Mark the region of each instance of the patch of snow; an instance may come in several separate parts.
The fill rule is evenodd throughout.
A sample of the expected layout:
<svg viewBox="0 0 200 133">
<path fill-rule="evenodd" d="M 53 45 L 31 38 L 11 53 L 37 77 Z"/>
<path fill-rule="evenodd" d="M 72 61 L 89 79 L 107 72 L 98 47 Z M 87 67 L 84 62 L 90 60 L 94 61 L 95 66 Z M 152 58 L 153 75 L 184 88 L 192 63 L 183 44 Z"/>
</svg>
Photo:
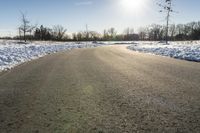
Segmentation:
<svg viewBox="0 0 200 133">
<path fill-rule="evenodd" d="M 137 42 L 137 44 L 134 44 L 127 47 L 128 49 L 136 51 L 148 53 L 152 53 L 158 55 L 167 56 L 171 57 L 185 60 L 192 61 L 200 62 L 200 41 L 183 41 L 181 42 L 168 42 L 170 43 L 166 45 L 165 43 L 161 42 Z"/>
<path fill-rule="evenodd" d="M 18 65 L 25 62 L 33 60 L 46 55 L 49 54 L 58 52 L 68 50 L 79 48 L 89 48 L 101 46 L 100 44 L 95 44 L 90 42 L 86 43 L 87 42 L 75 43 L 71 42 L 67 43 L 45 42 L 37 42 L 25 44 L 21 43 L 19 43 L 16 41 L 5 41 L 1 40 L 0 43 L 0 71 L 2 71 L 10 69 L 17 65 Z"/>
</svg>

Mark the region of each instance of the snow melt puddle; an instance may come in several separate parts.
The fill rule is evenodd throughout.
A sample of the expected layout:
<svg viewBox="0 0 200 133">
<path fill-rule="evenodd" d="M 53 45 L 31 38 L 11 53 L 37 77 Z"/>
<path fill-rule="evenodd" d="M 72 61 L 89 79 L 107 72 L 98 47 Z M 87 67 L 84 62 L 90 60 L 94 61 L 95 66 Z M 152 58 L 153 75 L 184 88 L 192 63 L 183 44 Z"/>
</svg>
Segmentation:
<svg viewBox="0 0 200 133">
<path fill-rule="evenodd" d="M 180 59 L 184 59 L 184 60 L 200 62 L 200 42 L 194 42 L 196 43 L 190 42 L 171 42 L 170 41 L 169 45 L 166 45 L 162 43 L 156 43 L 158 42 L 151 43 L 147 43 L 139 42 L 136 44 L 134 44 L 127 47 L 128 49 L 137 51 L 141 52 L 152 53 L 158 55 L 167 56 Z"/>
</svg>

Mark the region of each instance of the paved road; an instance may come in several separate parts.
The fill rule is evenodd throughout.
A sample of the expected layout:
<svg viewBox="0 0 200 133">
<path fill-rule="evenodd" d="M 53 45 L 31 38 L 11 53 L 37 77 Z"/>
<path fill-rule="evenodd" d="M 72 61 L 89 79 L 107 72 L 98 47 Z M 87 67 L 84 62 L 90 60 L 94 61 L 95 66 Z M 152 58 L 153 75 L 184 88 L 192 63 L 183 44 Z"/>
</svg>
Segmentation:
<svg viewBox="0 0 200 133">
<path fill-rule="evenodd" d="M 110 132 L 114 133 L 131 132 L 167 132 L 171 133 L 176 132 L 200 132 L 200 64 L 192 62 L 184 61 L 163 57 L 139 53 L 127 50 L 124 46 L 108 46 L 99 48 L 85 49 L 80 49 L 46 56 L 37 60 L 23 64 L 8 72 L 0 74 L 0 133 L 53 133 L 90 132 L 105 133 Z"/>
</svg>

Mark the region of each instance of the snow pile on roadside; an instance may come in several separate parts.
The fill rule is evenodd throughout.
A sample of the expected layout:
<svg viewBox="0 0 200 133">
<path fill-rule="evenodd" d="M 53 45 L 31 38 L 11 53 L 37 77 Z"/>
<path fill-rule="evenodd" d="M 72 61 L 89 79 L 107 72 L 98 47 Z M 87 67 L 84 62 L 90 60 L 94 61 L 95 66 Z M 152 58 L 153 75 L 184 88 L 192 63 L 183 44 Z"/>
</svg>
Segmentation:
<svg viewBox="0 0 200 133">
<path fill-rule="evenodd" d="M 169 45 L 165 45 L 164 43 L 154 42 L 139 42 L 136 44 L 131 45 L 127 47 L 129 49 L 141 52 L 152 53 L 158 55 L 167 56 L 180 59 L 184 59 L 184 60 L 200 62 L 200 43 L 199 41 L 195 41 L 191 42 L 187 41 L 188 42 L 184 41 L 186 42 L 170 42 Z"/>
<path fill-rule="evenodd" d="M 100 44 L 86 43 L 55 43 L 51 42 L 51 44 L 49 43 L 50 44 L 43 42 L 45 43 L 41 42 L 39 45 L 39 42 L 35 43 L 25 44 L 19 44 L 16 42 L 11 41 L 3 42 L 1 40 L 0 45 L 0 71 L 6 70 L 14 67 L 15 66 L 28 61 L 44 56 L 48 54 L 54 53 L 66 50 L 69 50 L 77 48 L 88 48 L 100 46 Z"/>
</svg>

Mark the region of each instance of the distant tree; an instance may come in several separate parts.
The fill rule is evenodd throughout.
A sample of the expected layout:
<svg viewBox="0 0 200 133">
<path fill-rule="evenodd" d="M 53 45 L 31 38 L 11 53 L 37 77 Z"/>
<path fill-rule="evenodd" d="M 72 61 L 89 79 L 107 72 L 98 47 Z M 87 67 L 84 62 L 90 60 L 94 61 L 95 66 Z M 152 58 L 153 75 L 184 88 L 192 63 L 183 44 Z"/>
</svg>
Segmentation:
<svg viewBox="0 0 200 133">
<path fill-rule="evenodd" d="M 35 32 L 34 33 L 34 38 L 37 40 L 53 40 L 52 29 L 45 27 L 42 25 L 41 24 L 40 28 L 36 28 Z"/>
<path fill-rule="evenodd" d="M 139 36 L 139 39 L 142 40 L 146 40 L 147 34 L 146 29 L 142 27 L 139 29 L 139 34 L 138 32 Z"/>
<path fill-rule="evenodd" d="M 169 22 L 171 14 L 171 13 L 176 12 L 173 10 L 173 6 L 172 2 L 174 1 L 170 0 L 165 0 L 164 2 L 166 3 L 162 4 L 158 4 L 162 9 L 161 8 L 160 12 L 165 12 L 167 14 L 166 19 L 166 24 L 165 29 L 166 27 L 165 35 L 165 39 L 167 45 L 169 39 L 169 37 L 168 39 L 169 27 Z"/>
<path fill-rule="evenodd" d="M 124 32 L 124 39 L 122 39 L 126 41 L 137 40 L 136 35 L 134 33 L 134 29 L 133 28 L 129 28 L 129 27 L 125 29 Z M 118 36 L 118 38 L 119 38 L 119 37 Z"/>
<path fill-rule="evenodd" d="M 184 26 L 183 24 L 179 24 L 176 26 L 176 30 L 178 34 L 183 34 L 183 30 Z"/>
<path fill-rule="evenodd" d="M 95 41 L 100 40 L 101 36 L 101 34 L 95 31 L 90 31 L 89 34 L 91 38 L 91 40 Z"/>
<path fill-rule="evenodd" d="M 67 28 L 66 30 L 63 26 L 59 25 L 55 25 L 54 27 L 53 25 L 53 35 L 55 38 L 55 39 L 59 41 L 62 40 L 62 39 L 64 36 L 67 30 Z"/>
<path fill-rule="evenodd" d="M 184 25 L 182 24 L 178 24 L 176 27 L 176 33 L 177 33 L 175 37 L 176 40 L 184 40 L 184 34 L 183 33 L 184 29 Z"/>
<path fill-rule="evenodd" d="M 103 32 L 103 40 L 107 41 L 109 39 L 109 35 L 107 30 L 105 29 Z"/>
<path fill-rule="evenodd" d="M 65 34 L 62 39 L 63 41 L 67 41 L 70 40 L 70 36 L 66 34 Z"/>
<path fill-rule="evenodd" d="M 191 34 L 191 39 L 196 40 L 200 40 L 200 20 L 199 22 L 195 22 L 195 25 L 192 33 Z"/>
<path fill-rule="evenodd" d="M 22 16 L 22 21 L 23 19 L 21 26 L 18 28 L 19 36 L 13 37 L 20 40 L 22 35 L 24 40 L 35 38 L 33 39 L 38 40 L 48 40 L 63 41 L 67 41 L 71 40 L 76 41 L 96 41 L 100 40 L 109 41 L 115 40 L 116 41 L 123 41 L 144 40 L 148 40 L 153 41 L 164 40 L 166 35 L 166 26 L 161 25 L 157 24 L 153 24 L 143 27 L 140 28 L 138 34 L 134 33 L 134 29 L 127 27 L 122 34 L 117 34 L 117 32 L 115 28 L 105 29 L 102 34 L 99 33 L 95 31 L 88 31 L 90 30 L 82 31 L 77 33 L 73 33 L 72 36 L 67 36 L 69 35 L 65 34 L 67 30 L 62 26 L 58 25 L 53 27 L 52 29 L 44 26 L 42 25 L 39 27 L 35 28 L 35 26 L 31 26 L 30 22 L 29 22 L 24 14 Z M 200 38 L 200 21 L 198 22 L 192 22 L 185 24 L 173 24 L 169 26 L 169 30 L 168 32 L 170 41 L 171 40 L 199 40 Z M 34 31 L 34 35 L 30 34 Z"/>
<path fill-rule="evenodd" d="M 152 27 L 153 36 L 153 40 L 159 41 L 157 40 L 163 40 L 165 35 L 164 36 L 165 30 L 165 26 L 159 25 L 157 24 L 153 24 Z"/>
<path fill-rule="evenodd" d="M 74 33 L 72 35 L 72 40 L 74 41 L 78 41 L 77 35 L 78 34 Z"/>
<path fill-rule="evenodd" d="M 190 32 L 190 27 L 186 24 L 185 26 L 184 24 L 184 29 L 183 30 L 185 38 L 183 39 L 187 40 Z"/>
<path fill-rule="evenodd" d="M 169 32 L 171 40 L 174 40 L 174 38 L 176 31 L 176 26 L 177 25 L 174 24 L 170 25 L 169 30 Z"/>
<path fill-rule="evenodd" d="M 77 35 L 77 39 L 78 41 L 82 41 L 83 40 L 83 36 L 82 32 L 78 32 Z"/>
<path fill-rule="evenodd" d="M 115 37 L 117 33 L 117 30 L 116 32 L 115 27 L 114 29 L 113 27 L 109 29 L 108 32 L 108 33 L 112 40 L 116 38 Z"/>
<path fill-rule="evenodd" d="M 20 35 L 22 31 L 23 35 L 23 38 L 25 42 L 27 41 L 26 37 L 27 33 L 32 31 L 33 29 L 33 28 L 30 24 L 30 22 L 27 18 L 25 14 L 21 12 L 21 23 L 22 23 L 20 27 L 19 26 L 19 31 Z"/>
<path fill-rule="evenodd" d="M 190 28 L 190 30 L 191 34 L 192 34 L 195 28 L 196 23 L 194 22 L 190 22 L 192 23 L 188 23 L 188 25 Z"/>
</svg>

